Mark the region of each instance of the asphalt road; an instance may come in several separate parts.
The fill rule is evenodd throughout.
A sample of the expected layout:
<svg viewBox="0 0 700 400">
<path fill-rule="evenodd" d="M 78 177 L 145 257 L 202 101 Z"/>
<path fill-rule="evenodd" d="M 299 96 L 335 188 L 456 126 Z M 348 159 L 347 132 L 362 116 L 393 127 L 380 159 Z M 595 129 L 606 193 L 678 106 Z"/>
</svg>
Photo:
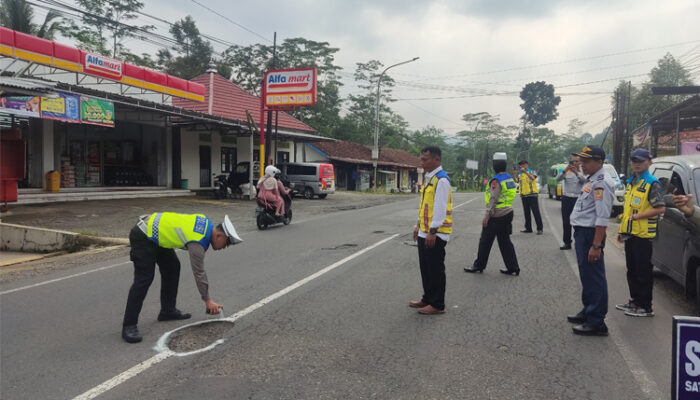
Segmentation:
<svg viewBox="0 0 700 400">
<path fill-rule="evenodd" d="M 191 322 L 207 319 L 192 278 L 185 252 L 178 253 L 183 261 L 178 307 L 195 315 L 191 321 L 157 322 L 159 283 L 157 277 L 145 302 L 139 326 L 145 341 L 134 345 L 125 344 L 119 336 L 122 314 L 133 272 L 126 257 L 112 258 L 0 284 L 0 396 L 4 399 L 69 399 L 74 397 L 109 399 L 311 399 L 362 398 L 395 399 L 653 399 L 670 397 L 671 316 L 693 312 L 690 303 L 678 295 L 678 288 L 665 279 L 657 279 L 654 318 L 627 318 L 613 306 L 628 299 L 623 254 L 612 244 L 605 250 L 610 291 L 609 338 L 574 336 L 565 315 L 580 310 L 580 289 L 573 252 L 560 251 L 559 202 L 541 197 L 546 235 L 514 233 L 513 239 L 523 273 L 518 277 L 505 276 L 496 271 L 504 265 L 495 244 L 485 274 L 473 275 L 461 271 L 475 259 L 483 207 L 481 194 L 455 194 L 455 232 L 447 247 L 447 313 L 437 316 L 421 316 L 406 305 L 421 294 L 416 248 L 410 237 L 416 214 L 416 197 L 368 208 L 310 214 L 286 226 L 278 226 L 267 231 L 245 231 L 244 243 L 206 256 L 212 298 L 225 306 L 225 313 L 236 325 L 219 335 L 223 342 L 209 350 L 186 356 L 153 350 L 163 334 Z M 521 229 L 523 219 L 520 204 L 516 201 L 515 232 Z M 212 333 L 202 324 L 202 336 Z"/>
</svg>

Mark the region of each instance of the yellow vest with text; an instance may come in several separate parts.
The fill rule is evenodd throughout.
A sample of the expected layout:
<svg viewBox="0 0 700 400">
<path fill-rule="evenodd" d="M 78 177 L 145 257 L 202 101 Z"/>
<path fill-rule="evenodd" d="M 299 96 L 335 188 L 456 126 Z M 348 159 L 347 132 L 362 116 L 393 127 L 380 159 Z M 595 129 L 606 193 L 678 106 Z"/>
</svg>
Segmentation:
<svg viewBox="0 0 700 400">
<path fill-rule="evenodd" d="M 531 180 L 528 175 L 524 173 L 520 173 L 519 177 L 519 181 L 520 195 L 524 196 L 532 194 L 538 194 L 538 188 L 536 180 Z M 530 170 L 527 171 L 530 172 Z"/>
<path fill-rule="evenodd" d="M 449 179 L 447 175 L 444 171 L 440 171 L 436 175 L 432 177 L 427 185 L 421 189 L 421 200 L 419 210 L 420 231 L 428 233 L 432 222 L 436 189 L 439 178 L 445 178 Z M 437 230 L 438 233 L 451 234 L 452 232 L 452 202 L 451 189 L 448 194 L 448 199 L 445 219 L 442 224 Z"/>
<path fill-rule="evenodd" d="M 634 185 L 628 180 L 625 195 L 625 200 L 619 233 L 632 235 L 637 237 L 650 239 L 656 236 L 658 216 L 636 220 L 632 220 L 630 216 L 642 213 L 653 208 L 648 198 L 652 183 L 659 181 L 653 176 L 647 170 Z"/>
<path fill-rule="evenodd" d="M 501 195 L 495 207 L 498 208 L 512 207 L 513 200 L 516 196 L 516 186 L 514 181 L 510 175 L 505 173 L 501 173 L 492 178 L 486 186 L 484 198 L 485 205 L 488 206 L 491 196 L 490 184 L 494 180 L 498 181 L 501 187 Z"/>
<path fill-rule="evenodd" d="M 169 212 L 153 213 L 148 219 L 147 224 L 147 235 L 148 239 L 156 243 L 159 247 L 171 249 L 172 248 L 184 248 L 188 243 L 195 242 L 200 243 L 205 250 L 209 248 L 213 228 L 213 224 L 209 218 L 202 214 L 181 214 Z"/>
</svg>

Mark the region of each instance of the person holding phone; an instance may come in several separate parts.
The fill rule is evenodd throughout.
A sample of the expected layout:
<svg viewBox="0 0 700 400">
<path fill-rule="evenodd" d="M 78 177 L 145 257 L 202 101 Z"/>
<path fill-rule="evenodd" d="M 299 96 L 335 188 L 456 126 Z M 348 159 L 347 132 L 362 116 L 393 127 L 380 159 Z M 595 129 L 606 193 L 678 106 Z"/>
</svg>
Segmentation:
<svg viewBox="0 0 700 400">
<path fill-rule="evenodd" d="M 543 235 L 543 225 L 539 209 L 538 200 L 538 193 L 537 176 L 535 172 L 529 168 L 528 161 L 522 159 L 519 163 L 520 174 L 518 176 L 521 198 L 524 210 L 525 222 L 525 229 L 520 231 L 523 233 L 532 233 L 531 212 L 535 219 L 538 235 Z"/>
<path fill-rule="evenodd" d="M 558 182 L 564 181 L 561 200 L 561 211 L 563 227 L 563 246 L 560 247 L 560 250 L 568 250 L 572 249 L 571 242 L 572 244 L 570 217 L 572 211 L 582 189 L 583 185 L 586 181 L 586 177 L 581 170 L 581 162 L 579 157 L 572 154 L 570 160 L 569 165 L 557 175 L 556 180 Z"/>
</svg>

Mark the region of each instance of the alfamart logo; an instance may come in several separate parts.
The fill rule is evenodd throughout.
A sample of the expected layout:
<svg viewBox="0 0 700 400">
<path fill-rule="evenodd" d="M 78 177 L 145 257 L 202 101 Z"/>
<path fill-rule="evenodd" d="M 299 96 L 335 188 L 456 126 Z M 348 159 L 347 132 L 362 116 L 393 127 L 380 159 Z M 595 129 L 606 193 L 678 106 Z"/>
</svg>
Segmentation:
<svg viewBox="0 0 700 400">
<path fill-rule="evenodd" d="M 85 67 L 87 70 L 120 78 L 122 74 L 123 63 L 121 61 L 115 60 L 98 54 L 90 53 L 85 54 Z"/>
</svg>

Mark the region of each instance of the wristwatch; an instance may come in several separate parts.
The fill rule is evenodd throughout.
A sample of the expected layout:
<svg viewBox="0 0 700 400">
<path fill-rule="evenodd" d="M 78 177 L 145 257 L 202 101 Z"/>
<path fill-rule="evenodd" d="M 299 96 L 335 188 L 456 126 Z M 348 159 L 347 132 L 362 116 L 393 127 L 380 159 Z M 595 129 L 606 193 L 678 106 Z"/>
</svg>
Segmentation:
<svg viewBox="0 0 700 400">
<path fill-rule="evenodd" d="M 437 232 L 437 228 L 430 228 L 429 231 L 430 234 L 436 234 Z"/>
<path fill-rule="evenodd" d="M 602 244 L 600 245 L 593 243 L 592 242 L 591 246 L 596 249 L 603 249 L 604 246 Z"/>
</svg>

